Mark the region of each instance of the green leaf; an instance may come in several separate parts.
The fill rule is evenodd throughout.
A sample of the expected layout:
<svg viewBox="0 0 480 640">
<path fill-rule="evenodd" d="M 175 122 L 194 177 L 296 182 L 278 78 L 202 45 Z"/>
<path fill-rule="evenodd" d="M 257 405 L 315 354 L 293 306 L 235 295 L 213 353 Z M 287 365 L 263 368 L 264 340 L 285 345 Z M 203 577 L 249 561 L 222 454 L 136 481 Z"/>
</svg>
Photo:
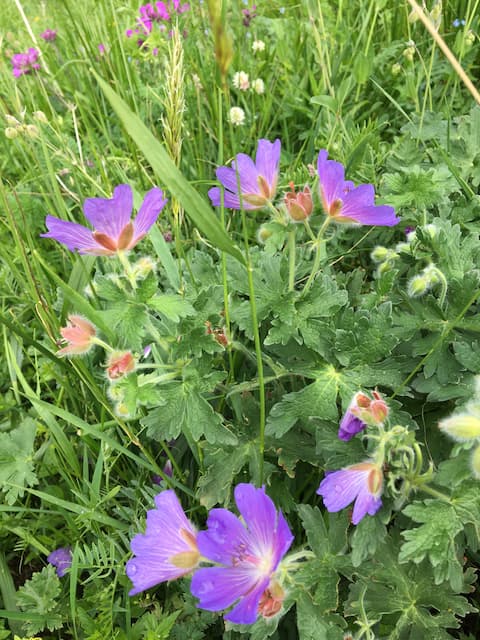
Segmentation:
<svg viewBox="0 0 480 640">
<path fill-rule="evenodd" d="M 251 443 L 243 443 L 233 449 L 227 448 L 216 449 L 210 452 L 206 456 L 205 463 L 206 469 L 203 475 L 198 479 L 198 498 L 201 504 L 208 509 L 218 504 L 222 504 L 226 505 L 229 501 L 231 493 L 231 488 L 234 478 L 236 477 L 248 460 L 250 456 Z"/>
<path fill-rule="evenodd" d="M 161 400 L 162 406 L 152 411 L 140 421 L 143 426 L 147 428 L 147 435 L 151 438 L 169 440 L 177 438 L 183 432 L 189 434 L 197 443 L 203 436 L 210 444 L 220 444 L 233 445 L 237 443 L 237 437 L 224 425 L 222 416 L 216 412 L 195 386 L 188 382 L 182 382 L 163 389 Z"/>
<path fill-rule="evenodd" d="M 92 71 L 106 97 L 129 134 L 147 159 L 156 174 L 165 184 L 174 197 L 178 200 L 191 220 L 206 237 L 218 248 L 230 254 L 241 263 L 245 262 L 242 253 L 233 243 L 215 216 L 211 208 L 200 194 L 193 188 L 173 162 L 161 143 L 157 140 L 142 121 L 127 105 L 118 95 L 96 72 Z"/>
<path fill-rule="evenodd" d="M 338 378 L 334 369 L 330 367 L 319 374 L 315 382 L 307 386 L 300 391 L 286 394 L 282 401 L 274 405 L 267 419 L 267 433 L 276 437 L 280 437 L 289 431 L 298 420 L 308 420 L 313 417 L 318 417 L 324 420 L 338 421 L 338 412 L 336 404 L 338 389 Z"/>
<path fill-rule="evenodd" d="M 387 532 L 385 526 L 378 517 L 364 517 L 356 526 L 351 539 L 352 553 L 352 563 L 354 567 L 359 567 L 364 560 L 374 556 L 378 549 L 385 539 Z"/>
<path fill-rule="evenodd" d="M 33 457 L 33 450 L 36 431 L 35 421 L 27 417 L 20 426 L 7 433 L 0 433 L 0 486 L 5 495 L 6 502 L 10 505 L 14 504 L 18 497 L 24 497 L 24 487 L 38 484 L 38 479 L 34 472 Z"/>
<path fill-rule="evenodd" d="M 343 640 L 345 624 L 343 620 L 338 616 L 326 617 L 320 606 L 316 605 L 310 597 L 305 593 L 300 593 L 296 603 L 297 621 L 299 640 Z"/>
<path fill-rule="evenodd" d="M 436 500 L 426 500 L 422 502 L 417 501 L 408 506 L 402 511 L 416 522 L 423 523 L 419 527 L 401 532 L 406 541 L 402 547 L 398 558 L 401 563 L 412 561 L 417 565 L 427 557 L 433 568 L 435 584 L 439 584 L 449 579 L 454 589 L 459 590 L 462 583 L 463 570 L 459 561 L 455 541 L 456 536 L 463 530 L 463 524 L 452 505 Z"/>
<path fill-rule="evenodd" d="M 58 612 L 59 607 L 56 598 L 59 596 L 61 589 L 60 581 L 53 566 L 49 564 L 45 567 L 40 572 L 34 573 L 31 579 L 26 581 L 24 585 L 20 587 L 17 593 L 17 605 L 24 611 L 32 615 L 31 619 L 23 625 L 28 635 L 33 635 L 47 628 L 52 631 L 63 627 L 62 618 Z"/>
<path fill-rule="evenodd" d="M 173 294 L 160 294 L 148 300 L 148 305 L 170 320 L 178 323 L 181 318 L 195 315 L 195 310 L 191 304 L 179 295 Z"/>
</svg>

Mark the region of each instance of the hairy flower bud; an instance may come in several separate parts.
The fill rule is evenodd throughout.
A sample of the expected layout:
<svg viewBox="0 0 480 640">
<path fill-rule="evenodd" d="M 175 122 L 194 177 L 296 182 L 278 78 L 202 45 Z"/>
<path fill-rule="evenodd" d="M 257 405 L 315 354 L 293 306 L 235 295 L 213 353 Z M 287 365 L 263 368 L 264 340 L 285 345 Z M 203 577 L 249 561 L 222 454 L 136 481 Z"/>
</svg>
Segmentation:
<svg viewBox="0 0 480 640">
<path fill-rule="evenodd" d="M 371 257 L 373 261 L 379 263 L 384 262 L 387 258 L 389 254 L 389 249 L 383 246 L 378 246 L 376 247 L 375 247 L 371 254 Z"/>
<path fill-rule="evenodd" d="M 290 182 L 289 184 L 291 191 L 286 193 L 284 198 L 284 202 L 291 219 L 295 222 L 301 222 L 309 218 L 313 209 L 313 202 L 310 188 L 306 185 L 303 190 L 297 193 L 295 192 L 294 183 Z"/>
<path fill-rule="evenodd" d="M 439 428 L 457 441 L 462 442 L 480 438 L 480 418 L 467 414 L 458 414 L 439 422 Z"/>
<path fill-rule="evenodd" d="M 407 289 L 409 296 L 414 298 L 416 297 L 420 297 L 427 293 L 430 288 L 430 284 L 427 278 L 423 275 L 415 276 L 409 281 Z"/>
<path fill-rule="evenodd" d="M 8 127 L 6 128 L 5 129 L 5 135 L 7 139 L 14 139 L 18 137 L 19 133 L 17 128 L 12 127 Z"/>
</svg>

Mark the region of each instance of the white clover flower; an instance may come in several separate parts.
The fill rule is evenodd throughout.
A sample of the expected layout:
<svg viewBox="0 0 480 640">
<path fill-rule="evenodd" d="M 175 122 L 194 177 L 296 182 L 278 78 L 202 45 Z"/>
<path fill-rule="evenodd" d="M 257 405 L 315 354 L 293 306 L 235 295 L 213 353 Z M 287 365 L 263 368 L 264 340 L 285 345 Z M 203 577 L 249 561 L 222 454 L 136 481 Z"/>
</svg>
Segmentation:
<svg viewBox="0 0 480 640">
<path fill-rule="evenodd" d="M 233 86 L 238 89 L 244 91 L 248 90 L 250 85 L 249 78 L 248 74 L 243 71 L 235 73 L 233 77 Z"/>
<path fill-rule="evenodd" d="M 261 40 L 255 40 L 252 44 L 252 49 L 254 53 L 261 52 L 265 51 L 265 42 Z"/>
<path fill-rule="evenodd" d="M 238 126 L 243 125 L 245 120 L 245 113 L 243 109 L 239 107 L 233 107 L 230 109 L 229 116 L 230 121 L 233 125 Z"/>
<path fill-rule="evenodd" d="M 262 79 L 258 78 L 252 82 L 252 87 L 255 92 L 260 95 L 264 93 L 265 91 L 265 87 L 264 82 Z"/>
</svg>

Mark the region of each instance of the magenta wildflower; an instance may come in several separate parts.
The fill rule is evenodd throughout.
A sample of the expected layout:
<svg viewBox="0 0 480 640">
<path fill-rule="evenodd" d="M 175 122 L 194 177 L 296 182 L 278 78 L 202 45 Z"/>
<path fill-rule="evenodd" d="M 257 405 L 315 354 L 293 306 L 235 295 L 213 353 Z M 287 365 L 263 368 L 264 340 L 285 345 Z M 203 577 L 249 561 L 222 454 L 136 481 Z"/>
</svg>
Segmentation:
<svg viewBox="0 0 480 640">
<path fill-rule="evenodd" d="M 265 493 L 264 488 L 258 489 L 250 484 L 239 484 L 235 489 L 235 500 L 242 519 L 225 509 L 211 509 L 207 522 L 208 530 L 199 533 L 197 539 L 199 552 L 205 558 L 218 564 L 218 566 L 197 569 L 192 579 L 191 593 L 199 599 L 199 607 L 211 611 L 218 611 L 235 605 L 224 618 L 238 624 L 253 624 L 259 613 L 263 613 L 265 600 L 271 600 L 271 592 L 276 590 L 277 581 L 272 579 L 281 560 L 293 541 L 293 536 L 281 511 L 277 511 L 273 502 Z"/>
<path fill-rule="evenodd" d="M 378 391 L 372 391 L 372 398 L 361 391 L 355 394 L 340 424 L 338 436 L 341 439 L 347 441 L 362 430 L 368 425 L 377 426 L 384 423 L 389 413 L 389 408 L 382 396 Z"/>
<path fill-rule="evenodd" d="M 353 181 L 345 181 L 344 168 L 342 164 L 328 159 L 328 152 L 322 149 L 319 153 L 317 168 L 319 179 L 321 198 L 324 210 L 335 222 L 354 223 L 365 225 L 388 226 L 395 226 L 400 220 L 396 215 L 393 207 L 385 205 L 374 205 L 375 194 L 373 185 L 365 184 L 355 187 Z"/>
<path fill-rule="evenodd" d="M 323 497 L 325 508 L 331 512 L 338 512 L 355 500 L 351 523 L 357 525 L 366 514 L 373 515 L 379 510 L 382 505 L 381 497 L 383 485 L 383 473 L 379 466 L 372 462 L 367 461 L 347 467 L 338 471 L 327 473 L 316 492 Z"/>
<path fill-rule="evenodd" d="M 12 68 L 13 66 L 12 73 L 16 78 L 29 73 L 34 70 L 39 70 L 41 66 L 37 63 L 40 52 L 34 48 L 29 48 L 27 52 L 14 54 L 11 58 Z"/>
<path fill-rule="evenodd" d="M 249 156 L 242 153 L 238 154 L 232 164 L 232 168 L 226 167 L 219 167 L 216 172 L 217 177 L 224 187 L 224 203 L 226 207 L 233 209 L 257 210 L 263 207 L 275 196 L 277 185 L 281 143 L 279 139 L 272 142 L 261 138 L 258 143 L 255 161 Z M 208 194 L 214 206 L 221 206 L 221 190 L 218 186 L 209 190 Z M 240 201 L 238 186 L 240 186 L 242 201 L 242 207 Z"/>
<path fill-rule="evenodd" d="M 126 565 L 126 574 L 133 583 L 134 587 L 128 594 L 133 595 L 164 582 L 176 579 L 188 574 L 197 566 L 200 558 L 196 540 L 197 533 L 193 525 L 187 518 L 176 495 L 173 490 L 166 490 L 156 496 L 155 501 L 156 508 L 147 512 L 146 534 L 136 534 L 131 543 L 131 548 L 136 557 L 129 560 Z"/>
<path fill-rule="evenodd" d="M 133 205 L 133 196 L 131 187 L 125 183 L 115 187 L 112 199 L 98 198 L 88 198 L 84 204 L 84 214 L 93 227 L 93 231 L 85 226 L 51 216 L 46 216 L 46 224 L 49 232 L 41 235 L 43 237 L 52 238 L 63 244 L 71 251 L 78 250 L 80 254 L 103 255 L 113 255 L 117 252 L 131 249 L 142 240 L 156 221 L 167 200 L 164 198 L 162 190 L 158 188 L 151 189 L 146 195 L 135 219 L 131 221 L 131 213 Z"/>
<path fill-rule="evenodd" d="M 62 547 L 55 550 L 48 555 L 47 560 L 50 564 L 56 567 L 56 572 L 59 577 L 63 577 L 68 569 L 70 568 L 72 561 L 72 555 L 70 547 Z"/>
<path fill-rule="evenodd" d="M 106 48 L 104 44 L 103 43 L 99 43 L 101 44 L 98 44 L 98 50 L 100 54 L 100 55 L 104 55 L 106 52 Z"/>
<path fill-rule="evenodd" d="M 40 34 L 40 37 L 47 42 L 52 42 L 56 40 L 57 34 L 57 30 L 47 29 L 45 31 Z"/>
</svg>

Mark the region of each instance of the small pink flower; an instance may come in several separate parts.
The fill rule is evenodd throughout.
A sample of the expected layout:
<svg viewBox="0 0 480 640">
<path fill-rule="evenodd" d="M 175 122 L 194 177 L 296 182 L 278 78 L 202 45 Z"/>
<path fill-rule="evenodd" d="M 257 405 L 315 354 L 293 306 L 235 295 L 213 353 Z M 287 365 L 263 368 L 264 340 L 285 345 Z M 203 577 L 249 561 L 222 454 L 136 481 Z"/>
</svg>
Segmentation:
<svg viewBox="0 0 480 640">
<path fill-rule="evenodd" d="M 86 354 L 94 344 L 93 340 L 96 335 L 96 329 L 94 325 L 81 316 L 72 314 L 68 316 L 69 325 L 60 329 L 63 341 L 67 342 L 67 346 L 64 347 L 57 352 L 57 356 Z"/>
<path fill-rule="evenodd" d="M 131 352 L 115 352 L 108 357 L 107 368 L 107 375 L 110 380 L 116 380 L 135 370 L 135 360 Z"/>
<path fill-rule="evenodd" d="M 284 202 L 291 218 L 295 222 L 300 222 L 308 219 L 312 212 L 313 206 L 311 191 L 309 187 L 305 186 L 303 190 L 297 193 L 295 192 L 294 183 L 290 182 L 289 184 L 291 191 L 286 193 L 284 198 Z"/>
</svg>

